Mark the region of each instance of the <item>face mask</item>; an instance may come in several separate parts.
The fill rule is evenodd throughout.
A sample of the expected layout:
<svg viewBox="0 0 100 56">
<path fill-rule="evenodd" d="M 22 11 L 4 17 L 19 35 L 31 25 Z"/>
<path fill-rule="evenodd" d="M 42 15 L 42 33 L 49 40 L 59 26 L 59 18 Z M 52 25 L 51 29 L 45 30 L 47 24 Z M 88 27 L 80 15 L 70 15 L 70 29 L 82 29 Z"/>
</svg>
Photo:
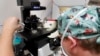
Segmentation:
<svg viewBox="0 0 100 56">
<path fill-rule="evenodd" d="M 70 54 L 67 52 L 67 54 L 66 53 L 63 47 L 62 42 L 63 42 L 66 32 L 68 29 L 73 20 L 76 19 L 82 13 L 87 10 L 87 8 L 85 8 L 79 12 L 76 16 L 73 17 L 72 20 L 68 23 L 68 25 L 66 26 L 65 30 L 61 38 L 61 48 L 64 55 L 67 56 L 69 55 L 70 56 Z M 70 34 L 69 35 L 70 35 Z M 68 54 L 68 55 L 67 55 Z"/>
</svg>

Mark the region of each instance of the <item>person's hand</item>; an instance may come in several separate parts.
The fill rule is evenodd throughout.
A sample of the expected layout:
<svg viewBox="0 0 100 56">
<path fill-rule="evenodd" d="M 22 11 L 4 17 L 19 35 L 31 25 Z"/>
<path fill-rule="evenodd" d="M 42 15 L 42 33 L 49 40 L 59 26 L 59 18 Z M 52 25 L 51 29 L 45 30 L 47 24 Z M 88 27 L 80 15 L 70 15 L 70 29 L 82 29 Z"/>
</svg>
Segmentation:
<svg viewBox="0 0 100 56">
<path fill-rule="evenodd" d="M 13 33 L 22 26 L 19 24 L 20 19 L 19 21 L 19 19 L 15 17 L 11 17 L 11 18 L 6 19 L 4 23 L 3 28 L 4 31 L 8 31 L 12 33 Z"/>
</svg>

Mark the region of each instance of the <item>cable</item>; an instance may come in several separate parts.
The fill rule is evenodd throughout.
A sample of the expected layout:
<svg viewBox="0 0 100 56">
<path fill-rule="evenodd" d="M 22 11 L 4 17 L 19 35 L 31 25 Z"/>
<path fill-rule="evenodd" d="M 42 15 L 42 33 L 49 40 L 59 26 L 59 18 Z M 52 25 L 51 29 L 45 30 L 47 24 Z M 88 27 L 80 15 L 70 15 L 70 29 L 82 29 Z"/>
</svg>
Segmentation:
<svg viewBox="0 0 100 56">
<path fill-rule="evenodd" d="M 65 37 L 66 32 L 74 19 L 76 19 L 76 17 L 77 17 L 82 13 L 87 10 L 87 7 L 85 8 L 78 13 L 78 14 L 73 17 L 66 27 L 64 32 L 61 38 L 61 44 L 62 52 L 63 52 L 65 56 L 67 56 L 67 55 L 64 50 L 62 44 L 62 43 L 64 39 L 64 35 Z M 68 53 L 68 52 L 67 51 L 67 53 Z"/>
</svg>

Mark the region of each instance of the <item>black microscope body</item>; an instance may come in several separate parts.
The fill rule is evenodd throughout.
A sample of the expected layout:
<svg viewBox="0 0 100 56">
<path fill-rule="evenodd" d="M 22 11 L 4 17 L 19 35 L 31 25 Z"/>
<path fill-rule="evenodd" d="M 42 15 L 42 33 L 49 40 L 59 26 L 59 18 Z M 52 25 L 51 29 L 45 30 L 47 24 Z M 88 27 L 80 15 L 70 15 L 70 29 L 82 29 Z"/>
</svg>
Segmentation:
<svg viewBox="0 0 100 56">
<path fill-rule="evenodd" d="M 47 36 L 49 35 L 56 30 L 56 29 L 50 32 L 46 31 L 43 27 L 42 29 L 38 29 L 38 25 L 42 23 L 38 20 L 41 19 L 36 15 L 30 15 L 30 11 L 35 11 L 46 10 L 46 7 L 42 6 L 40 6 L 40 2 L 37 0 L 17 0 L 18 7 L 19 5 L 21 9 L 21 14 L 23 23 L 25 24 L 24 31 L 19 33 L 23 36 L 24 36 L 24 41 L 25 45 L 23 49 L 21 50 L 26 50 L 26 49 L 30 51 L 30 53 L 34 55 L 34 56 L 38 56 L 38 48 L 40 48 L 44 46 L 46 44 L 52 42 L 52 40 L 50 40 Z M 36 33 L 32 33 L 32 30 L 36 30 L 38 32 Z M 50 45 L 52 48 L 52 44 L 53 46 L 53 47 L 52 50 L 54 47 L 54 45 L 53 45 L 55 43 L 51 43 Z M 20 55 L 15 55 L 18 56 L 24 56 L 22 55 L 18 54 Z"/>
<path fill-rule="evenodd" d="M 25 30 L 33 29 L 35 29 L 36 31 L 39 21 L 40 18 L 37 17 L 37 15 L 30 15 L 30 11 L 35 11 L 42 10 L 46 10 L 46 7 L 40 6 L 40 2 L 37 0 L 17 0 L 18 4 L 18 6 L 21 6 L 21 11 L 22 19 L 25 25 Z M 26 29 L 26 28 L 27 28 L 28 29 Z"/>
</svg>

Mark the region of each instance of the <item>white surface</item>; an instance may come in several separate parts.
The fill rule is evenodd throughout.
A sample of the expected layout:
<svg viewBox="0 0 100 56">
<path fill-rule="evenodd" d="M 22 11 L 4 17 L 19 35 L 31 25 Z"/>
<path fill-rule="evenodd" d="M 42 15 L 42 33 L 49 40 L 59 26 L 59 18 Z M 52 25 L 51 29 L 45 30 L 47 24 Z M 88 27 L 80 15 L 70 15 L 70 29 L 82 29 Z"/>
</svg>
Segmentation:
<svg viewBox="0 0 100 56">
<path fill-rule="evenodd" d="M 4 22 L 2 21 L 9 17 L 14 16 L 15 16 L 19 18 L 21 17 L 20 14 L 20 10 L 18 6 L 17 7 L 17 2 L 16 1 L 18 0 L 0 0 L 0 24 L 2 24 Z"/>
<path fill-rule="evenodd" d="M 54 0 L 53 5 L 52 18 L 57 19 L 59 16 L 60 15 L 59 6 L 71 6 L 82 5 L 86 5 L 86 3 L 88 3 L 89 0 L 86 0 L 86 1 L 85 3 L 85 0 L 58 0 Z"/>
<path fill-rule="evenodd" d="M 46 44 L 46 45 L 38 50 L 38 56 L 48 56 L 53 53 L 50 49 L 49 46 L 49 44 Z"/>
<path fill-rule="evenodd" d="M 38 56 L 48 56 L 52 55 L 53 56 L 61 56 L 62 52 L 60 46 L 58 49 L 57 48 L 55 52 L 50 50 L 49 45 L 50 44 L 46 44 L 45 46 L 39 49 L 38 50 Z"/>
<path fill-rule="evenodd" d="M 51 31 L 55 29 L 57 25 L 56 21 L 51 21 L 47 20 L 43 25 L 43 28 L 46 28 L 47 31 Z"/>
<path fill-rule="evenodd" d="M 51 38 L 54 38 L 59 36 L 59 34 L 58 30 L 52 33 L 47 37 Z"/>
<path fill-rule="evenodd" d="M 51 18 L 52 16 L 52 0 L 38 0 L 41 2 L 41 6 L 46 6 L 46 9 L 43 14 L 42 17 L 43 19 L 44 17 Z"/>
<path fill-rule="evenodd" d="M 16 3 L 17 0 L 0 0 L 0 25 L 2 25 L 4 20 L 8 18 L 8 17 L 15 16 L 19 18 L 21 18 L 20 13 L 20 9 L 17 5 L 17 1 Z M 2 26 L 0 26 L 0 31 L 1 33 Z"/>
<path fill-rule="evenodd" d="M 57 19 L 59 17 L 60 13 L 59 7 L 54 4 L 53 5 L 52 14 L 52 18 L 55 19 Z"/>
<path fill-rule="evenodd" d="M 61 6 L 72 6 L 81 5 L 85 5 L 86 4 L 88 0 L 53 0 L 56 5 Z"/>
</svg>

